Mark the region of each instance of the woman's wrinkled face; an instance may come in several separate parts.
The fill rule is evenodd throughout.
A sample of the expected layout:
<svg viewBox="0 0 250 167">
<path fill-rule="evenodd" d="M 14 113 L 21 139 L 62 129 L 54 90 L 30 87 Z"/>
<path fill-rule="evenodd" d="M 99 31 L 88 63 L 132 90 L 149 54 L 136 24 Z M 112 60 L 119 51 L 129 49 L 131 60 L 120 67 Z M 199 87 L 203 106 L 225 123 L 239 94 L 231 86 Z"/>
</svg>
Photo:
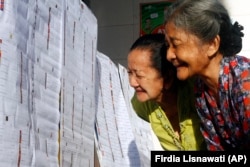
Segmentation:
<svg viewBox="0 0 250 167">
<path fill-rule="evenodd" d="M 137 96 L 137 99 L 142 102 L 144 102 L 148 100 L 155 100 L 157 101 L 161 98 L 163 87 L 164 82 L 162 77 L 159 71 L 152 67 L 150 60 L 151 53 L 149 50 L 135 49 L 128 54 L 128 70 L 129 80 L 130 86 L 134 88 Z"/>
<path fill-rule="evenodd" d="M 208 48 L 208 44 L 204 44 L 194 35 L 186 32 L 182 29 L 178 28 L 173 24 L 171 22 L 165 25 L 166 32 L 166 39 L 169 45 L 167 53 L 167 58 L 177 69 L 177 75 L 178 79 L 183 80 L 196 75 L 202 75 L 202 74 L 206 68 L 209 63 L 209 60 L 207 52 Z"/>
</svg>

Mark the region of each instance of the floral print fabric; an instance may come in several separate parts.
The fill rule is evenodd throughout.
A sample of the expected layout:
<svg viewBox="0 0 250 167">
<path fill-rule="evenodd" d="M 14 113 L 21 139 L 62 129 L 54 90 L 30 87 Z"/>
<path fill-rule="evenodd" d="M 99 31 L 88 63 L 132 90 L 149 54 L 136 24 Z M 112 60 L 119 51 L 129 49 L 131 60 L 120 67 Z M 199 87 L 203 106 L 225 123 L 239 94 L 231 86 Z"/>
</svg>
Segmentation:
<svg viewBox="0 0 250 167">
<path fill-rule="evenodd" d="M 198 79 L 195 86 L 196 104 L 197 110 L 202 122 L 201 130 L 203 135 L 204 136 L 209 150 L 229 150 L 236 149 L 241 150 L 246 149 L 250 149 L 250 60 L 245 57 L 240 56 L 228 57 L 223 58 L 220 68 L 218 91 L 219 99 L 218 103 L 209 91 L 208 87 L 206 87 L 202 80 Z"/>
</svg>

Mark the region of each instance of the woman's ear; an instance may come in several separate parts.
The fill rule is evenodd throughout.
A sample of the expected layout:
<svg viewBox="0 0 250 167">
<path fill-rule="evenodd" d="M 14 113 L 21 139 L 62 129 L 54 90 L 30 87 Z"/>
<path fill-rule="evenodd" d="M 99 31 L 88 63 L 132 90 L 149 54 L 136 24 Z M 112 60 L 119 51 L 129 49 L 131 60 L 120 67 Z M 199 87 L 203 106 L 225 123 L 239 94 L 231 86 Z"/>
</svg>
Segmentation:
<svg viewBox="0 0 250 167">
<path fill-rule="evenodd" d="M 208 46 L 207 54 L 209 58 L 214 56 L 216 52 L 217 53 L 218 52 L 220 44 L 220 36 L 219 35 L 215 35 L 217 36 L 210 42 L 209 43 L 209 48 Z"/>
</svg>

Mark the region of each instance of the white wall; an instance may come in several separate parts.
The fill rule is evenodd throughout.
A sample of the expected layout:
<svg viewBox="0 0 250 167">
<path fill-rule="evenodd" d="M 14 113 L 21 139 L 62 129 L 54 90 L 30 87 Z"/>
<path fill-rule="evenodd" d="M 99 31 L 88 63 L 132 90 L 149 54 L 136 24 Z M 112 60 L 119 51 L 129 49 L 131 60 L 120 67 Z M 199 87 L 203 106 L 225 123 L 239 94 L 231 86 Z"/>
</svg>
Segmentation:
<svg viewBox="0 0 250 167">
<path fill-rule="evenodd" d="M 244 27 L 243 34 L 244 32 L 243 42 L 243 46 L 242 51 L 238 54 L 246 56 L 250 58 L 250 21 L 249 23 L 250 16 L 250 12 L 248 4 L 249 1 L 247 0 L 221 0 L 228 10 L 231 16 L 232 20 L 233 21 L 237 21 Z"/>
<path fill-rule="evenodd" d="M 151 2 L 158 2 L 161 0 L 118 0 L 120 1 L 114 0 L 92 0 L 91 3 L 91 8 L 93 12 L 97 18 L 98 22 L 98 42 L 97 46 L 99 51 L 109 56 L 115 63 L 119 63 L 127 67 L 127 61 L 126 59 L 128 51 L 133 42 L 139 37 L 139 29 L 140 13 L 139 9 L 140 7 L 140 3 Z"/>
<path fill-rule="evenodd" d="M 92 0 L 91 3 L 91 8 L 93 12 L 97 18 L 98 22 L 98 50 L 109 56 L 115 63 L 119 63 L 127 67 L 127 61 L 126 59 L 129 48 L 135 39 L 139 37 L 139 25 L 140 15 L 139 11 L 140 3 L 153 2 L 158 2 L 162 0 L 123 0 Z M 250 22 L 248 22 L 250 15 L 250 10 L 248 10 L 247 0 L 221 0 L 225 5 L 228 9 L 233 19 L 237 21 L 244 26 L 244 30 L 245 36 L 243 39 L 243 48 L 240 54 L 250 57 Z"/>
</svg>

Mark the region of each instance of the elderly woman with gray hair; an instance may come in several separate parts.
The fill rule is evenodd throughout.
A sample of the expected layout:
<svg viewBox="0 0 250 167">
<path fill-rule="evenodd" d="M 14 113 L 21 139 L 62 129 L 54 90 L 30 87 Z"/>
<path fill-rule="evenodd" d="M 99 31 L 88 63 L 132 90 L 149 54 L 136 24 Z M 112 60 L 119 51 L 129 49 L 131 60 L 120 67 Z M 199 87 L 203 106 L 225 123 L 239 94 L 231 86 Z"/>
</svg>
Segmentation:
<svg viewBox="0 0 250 167">
<path fill-rule="evenodd" d="M 176 0 L 169 8 L 167 12 L 165 27 L 166 33 L 166 39 L 169 45 L 167 53 L 167 59 L 176 67 L 178 79 L 183 80 L 194 77 L 196 80 L 194 89 L 196 102 L 196 108 L 202 123 L 201 130 L 207 144 L 208 150 L 241 150 L 250 149 L 250 59 L 236 54 L 241 51 L 242 47 L 243 27 L 236 22 L 232 23 L 228 12 L 222 4 L 217 0 Z"/>
</svg>

